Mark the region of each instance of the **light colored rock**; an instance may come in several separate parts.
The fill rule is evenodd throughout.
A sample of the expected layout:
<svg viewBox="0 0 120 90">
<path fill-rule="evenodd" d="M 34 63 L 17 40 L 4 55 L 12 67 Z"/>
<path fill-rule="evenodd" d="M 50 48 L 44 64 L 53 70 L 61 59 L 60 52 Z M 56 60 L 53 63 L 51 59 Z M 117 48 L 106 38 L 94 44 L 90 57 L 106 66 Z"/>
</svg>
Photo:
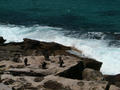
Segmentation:
<svg viewBox="0 0 120 90">
<path fill-rule="evenodd" d="M 110 90 L 120 90 L 120 88 L 115 86 L 116 85 L 111 85 L 109 89 Z"/>
<path fill-rule="evenodd" d="M 11 88 L 1 83 L 0 84 L 0 90 L 13 90 Z"/>
<path fill-rule="evenodd" d="M 92 81 L 103 81 L 104 78 L 101 72 L 91 69 L 87 68 L 83 70 L 82 76 L 83 80 Z"/>
<path fill-rule="evenodd" d="M 40 86 L 41 84 L 45 89 L 46 87 L 46 90 L 48 89 L 53 90 L 105 90 L 107 84 L 108 83 L 104 81 L 100 82 L 90 81 L 76 80 L 64 78 L 63 77 L 53 76 L 52 75 L 50 76 L 45 77 L 45 79 L 41 82 Z"/>
</svg>

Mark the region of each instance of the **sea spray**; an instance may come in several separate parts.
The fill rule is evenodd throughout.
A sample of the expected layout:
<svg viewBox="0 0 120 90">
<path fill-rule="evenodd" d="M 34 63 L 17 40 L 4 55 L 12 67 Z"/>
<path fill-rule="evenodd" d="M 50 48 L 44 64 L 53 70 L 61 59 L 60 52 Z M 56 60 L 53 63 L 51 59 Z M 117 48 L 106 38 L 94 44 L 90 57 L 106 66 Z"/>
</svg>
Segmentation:
<svg viewBox="0 0 120 90">
<path fill-rule="evenodd" d="M 29 38 L 38 40 L 42 41 L 51 42 L 56 42 L 67 46 L 71 46 L 76 48 L 82 51 L 85 56 L 88 57 L 93 58 L 99 61 L 103 62 L 103 64 L 101 70 L 104 74 L 116 74 L 120 73 L 120 67 L 119 69 L 120 63 L 120 47 L 110 46 L 108 46 L 108 40 L 101 39 L 97 40 L 97 39 L 83 38 L 79 36 L 80 37 L 72 37 L 74 36 L 74 32 L 72 36 L 70 35 L 68 36 L 65 35 L 65 32 L 69 32 L 71 31 L 67 31 L 62 28 L 52 27 L 46 26 L 42 26 L 36 25 L 29 27 L 22 26 L 10 25 L 0 25 L 0 36 L 3 36 L 7 41 L 8 42 L 13 42 L 11 41 L 19 42 L 23 40 L 23 38 Z"/>
</svg>

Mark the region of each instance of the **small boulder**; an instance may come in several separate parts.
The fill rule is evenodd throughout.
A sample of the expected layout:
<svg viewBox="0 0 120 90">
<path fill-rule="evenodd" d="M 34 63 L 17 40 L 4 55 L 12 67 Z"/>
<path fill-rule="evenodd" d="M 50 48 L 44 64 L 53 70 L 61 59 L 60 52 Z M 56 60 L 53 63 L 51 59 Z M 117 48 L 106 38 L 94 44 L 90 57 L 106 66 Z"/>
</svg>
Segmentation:
<svg viewBox="0 0 120 90">
<path fill-rule="evenodd" d="M 2 82 L 6 85 L 10 85 L 14 83 L 15 81 L 11 79 L 7 79 Z"/>
<path fill-rule="evenodd" d="M 116 74 L 118 75 L 106 75 L 104 76 L 106 81 L 108 81 L 108 82 L 117 86 L 120 87 L 120 74 Z"/>
<path fill-rule="evenodd" d="M 3 43 L 7 40 L 3 39 L 3 37 L 0 37 L 0 44 L 5 44 Z"/>
<path fill-rule="evenodd" d="M 104 78 L 101 72 L 91 69 L 87 68 L 85 69 L 84 69 L 82 74 L 83 80 L 92 81 L 103 81 Z"/>
<path fill-rule="evenodd" d="M 110 90 L 120 90 L 120 88 L 117 87 L 113 85 L 111 85 L 109 89 Z"/>
<path fill-rule="evenodd" d="M 82 59 L 85 65 L 85 68 L 90 68 L 95 70 L 100 71 L 101 65 L 102 67 L 102 62 L 100 62 L 90 58 L 81 58 L 81 61 Z"/>
<path fill-rule="evenodd" d="M 44 77 L 37 77 L 33 80 L 36 82 L 40 82 L 45 79 L 44 78 Z"/>
<path fill-rule="evenodd" d="M 65 87 L 63 84 L 59 83 L 56 81 L 48 80 L 48 81 L 44 83 L 43 87 L 47 89 L 54 90 L 73 90 L 68 87 Z"/>
</svg>

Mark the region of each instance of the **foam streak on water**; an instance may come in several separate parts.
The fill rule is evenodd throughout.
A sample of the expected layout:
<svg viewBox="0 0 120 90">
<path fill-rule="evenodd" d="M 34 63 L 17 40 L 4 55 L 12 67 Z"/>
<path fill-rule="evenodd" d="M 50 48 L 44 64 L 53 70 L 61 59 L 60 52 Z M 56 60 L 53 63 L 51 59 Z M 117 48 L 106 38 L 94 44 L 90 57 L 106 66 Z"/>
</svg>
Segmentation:
<svg viewBox="0 0 120 90">
<path fill-rule="evenodd" d="M 82 50 L 83 54 L 84 54 L 89 57 L 94 58 L 99 61 L 103 62 L 103 67 L 102 65 L 101 71 L 105 74 L 116 74 L 120 73 L 120 47 L 108 47 L 107 42 L 107 40 L 103 40 L 89 39 L 85 39 L 69 37 L 65 36 L 62 28 L 58 28 L 45 26 L 40 26 L 38 25 L 30 27 L 21 26 L 7 25 L 0 25 L 0 36 L 3 36 L 6 40 L 7 38 L 7 42 L 15 41 L 18 42 L 23 40 L 23 38 L 29 38 L 38 40 L 43 41 L 51 42 L 52 41 L 65 45 L 69 46 L 73 46 L 79 49 L 80 50 Z"/>
</svg>

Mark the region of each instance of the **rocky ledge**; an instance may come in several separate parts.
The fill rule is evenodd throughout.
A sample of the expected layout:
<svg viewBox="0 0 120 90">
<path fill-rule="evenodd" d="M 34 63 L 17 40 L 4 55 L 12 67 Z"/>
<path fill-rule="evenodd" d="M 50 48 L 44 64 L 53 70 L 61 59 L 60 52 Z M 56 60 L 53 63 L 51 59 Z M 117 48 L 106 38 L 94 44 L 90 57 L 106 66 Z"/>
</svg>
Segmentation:
<svg viewBox="0 0 120 90">
<path fill-rule="evenodd" d="M 120 90 L 120 75 L 113 76 L 109 75 L 103 75 L 100 71 L 101 65 L 102 67 L 102 62 L 89 58 L 83 56 L 81 51 L 80 51 L 75 48 L 66 46 L 53 42 L 42 42 L 25 38 L 22 42 L 15 42 L 5 43 L 6 39 L 5 41 L 1 36 L 0 38 L 0 90 Z"/>
</svg>

